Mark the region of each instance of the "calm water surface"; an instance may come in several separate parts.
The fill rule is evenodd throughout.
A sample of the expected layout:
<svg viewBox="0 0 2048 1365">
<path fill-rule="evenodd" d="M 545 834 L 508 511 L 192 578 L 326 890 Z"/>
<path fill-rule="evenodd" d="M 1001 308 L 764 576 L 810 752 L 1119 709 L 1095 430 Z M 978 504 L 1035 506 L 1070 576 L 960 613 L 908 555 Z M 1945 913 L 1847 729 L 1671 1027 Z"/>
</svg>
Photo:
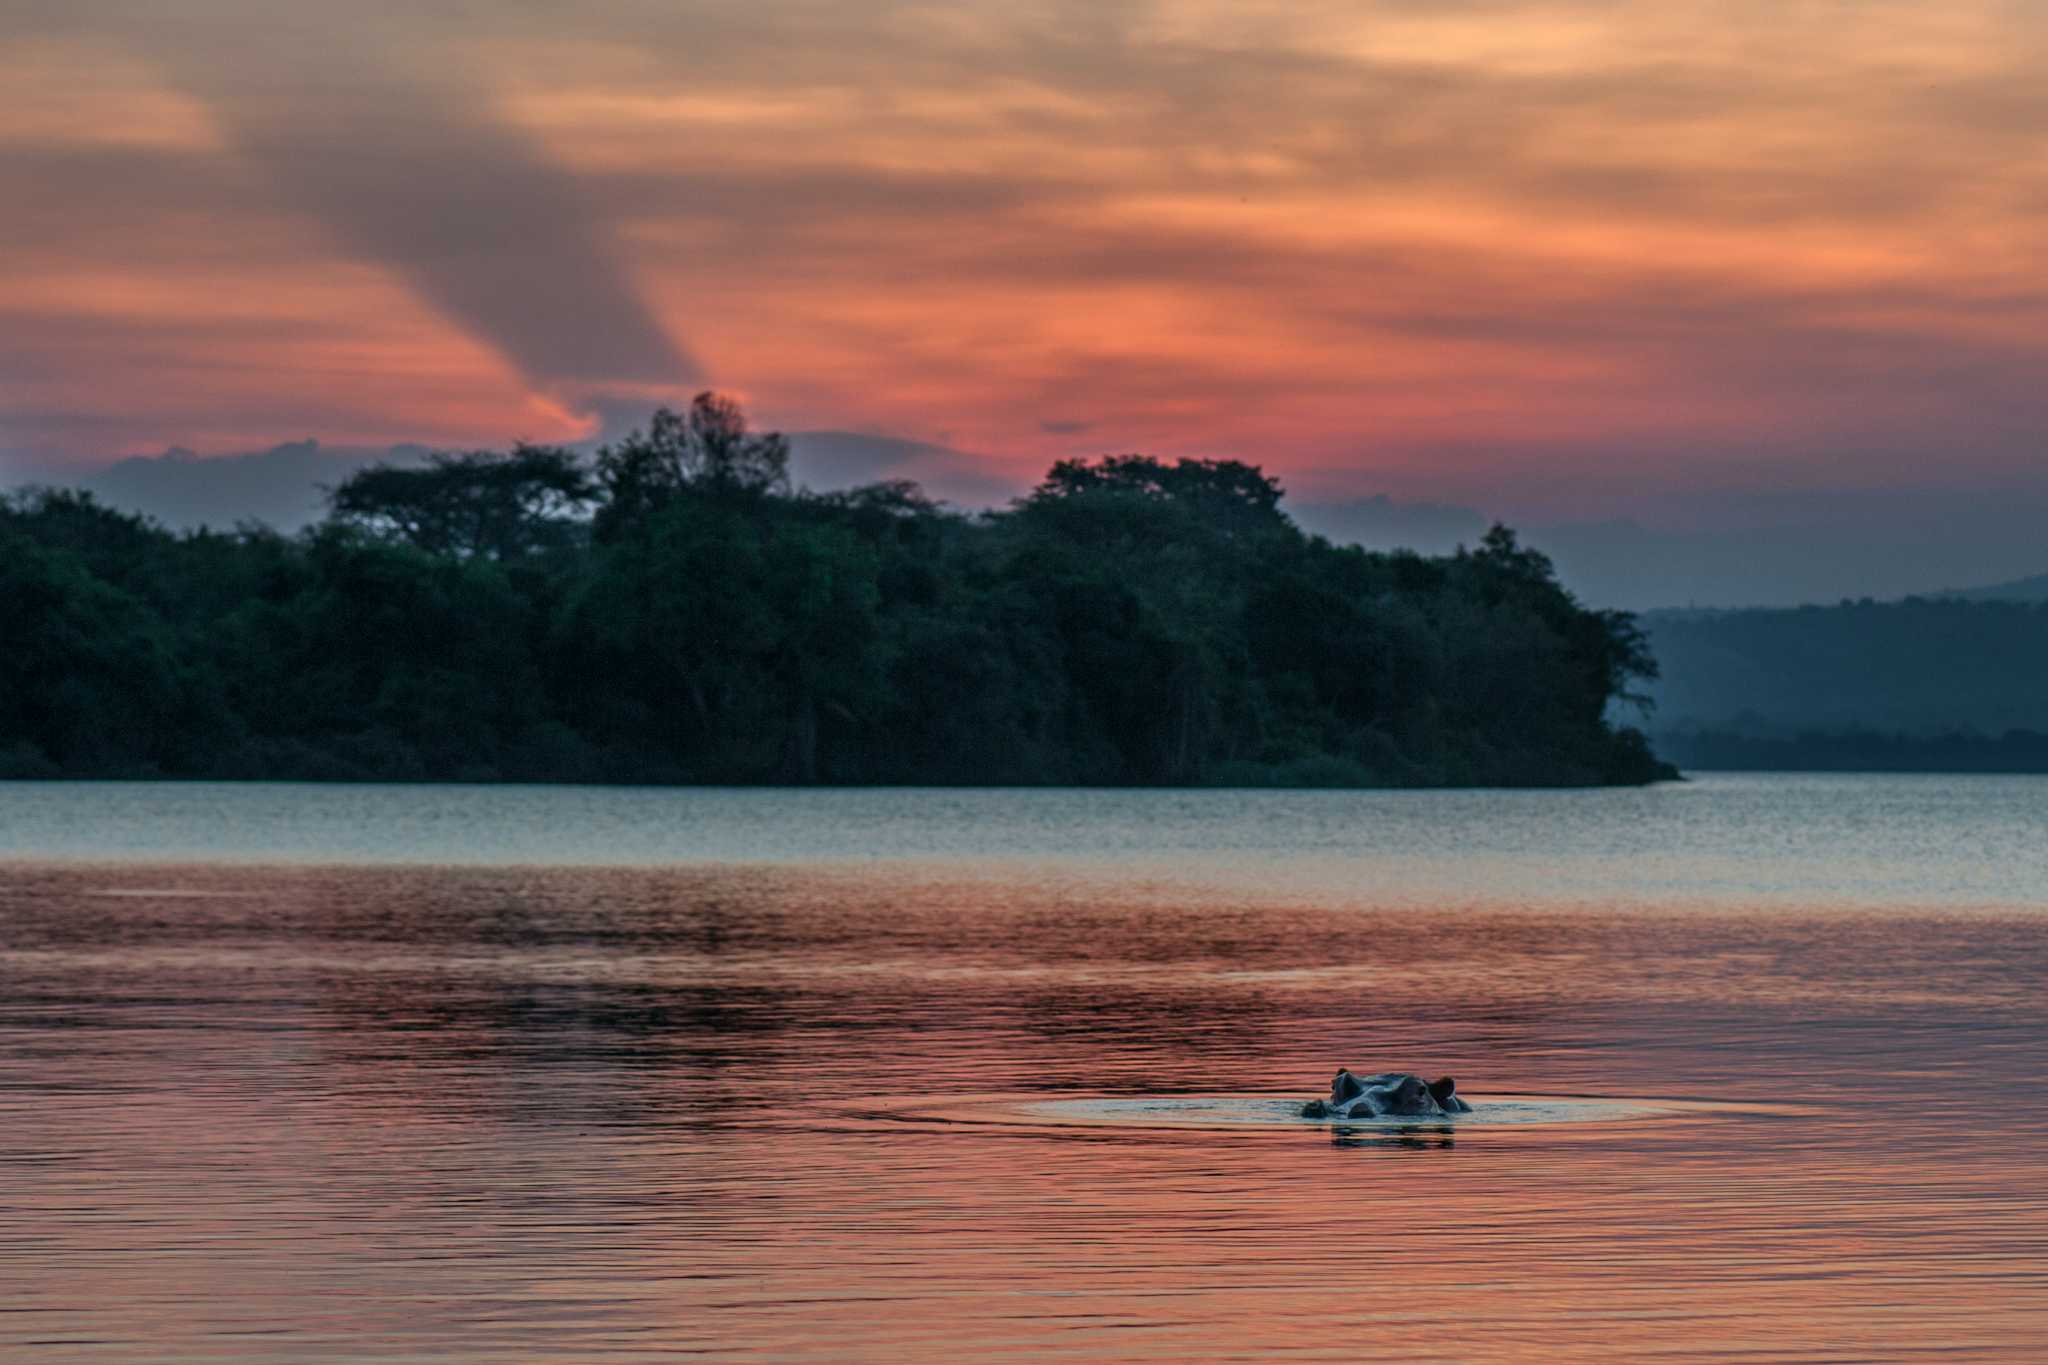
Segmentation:
<svg viewBox="0 0 2048 1365">
<path fill-rule="evenodd" d="M 159 785 L 0 785 L 0 1357 L 140 1361 L 1071 1358 L 1754 1359 L 2048 1359 L 2048 780 L 1726 777 L 1632 793 L 703 792 Z M 1269 1121 L 1279 1098 L 1317 1093 L 1337 1064 L 1447 1071 L 1499 1122 L 1335 1127 Z"/>
</svg>

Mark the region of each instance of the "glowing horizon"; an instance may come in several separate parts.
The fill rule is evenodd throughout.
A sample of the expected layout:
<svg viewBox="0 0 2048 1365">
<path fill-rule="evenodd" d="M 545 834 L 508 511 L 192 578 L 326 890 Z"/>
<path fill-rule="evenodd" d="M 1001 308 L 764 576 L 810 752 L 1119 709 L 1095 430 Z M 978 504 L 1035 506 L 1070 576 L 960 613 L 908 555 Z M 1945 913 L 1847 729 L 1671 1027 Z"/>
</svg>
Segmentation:
<svg viewBox="0 0 2048 1365">
<path fill-rule="evenodd" d="M 726 8 L 614 0 L 509 10 L 478 30 L 456 8 L 380 6 L 342 18 L 250 0 L 73 7 L 29 0 L 0 29 L 0 186 L 16 207 L 0 227 L 0 453 L 77 466 L 173 445 L 221 453 L 311 434 L 341 444 L 583 439 L 611 414 L 715 386 L 740 394 L 764 426 L 867 430 L 976 452 L 1003 476 L 1027 478 L 1055 456 L 1104 450 L 1236 455 L 1266 464 L 1298 488 L 1594 505 L 1622 490 L 2043 486 L 2048 272 L 2036 222 L 2048 199 L 2048 6 L 1693 5 L 1160 3 Z"/>
</svg>

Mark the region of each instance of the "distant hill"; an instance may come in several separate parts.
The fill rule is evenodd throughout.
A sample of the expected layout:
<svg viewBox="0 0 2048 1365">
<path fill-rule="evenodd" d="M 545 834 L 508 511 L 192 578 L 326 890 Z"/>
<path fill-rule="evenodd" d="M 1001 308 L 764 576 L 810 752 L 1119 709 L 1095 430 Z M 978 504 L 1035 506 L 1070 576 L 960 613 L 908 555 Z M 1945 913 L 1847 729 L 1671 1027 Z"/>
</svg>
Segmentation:
<svg viewBox="0 0 2048 1365">
<path fill-rule="evenodd" d="M 1661 667 L 1657 728 L 1733 728 L 1756 733 L 1864 728 L 1927 735 L 1965 728 L 1991 734 L 2014 728 L 2048 729 L 2048 605 L 1995 601 L 1912 599 L 1891 603 L 1862 602 L 1786 609 L 1650 612 L 1642 617 Z"/>
<path fill-rule="evenodd" d="M 19 481 L 85 488 L 109 507 L 150 517 L 172 530 L 227 529 L 244 522 L 258 522 L 289 534 L 317 521 L 325 514 L 325 492 L 371 462 L 418 465 L 431 448 L 416 443 L 381 447 L 330 446 L 307 438 L 253 452 L 203 456 L 176 446 L 158 455 L 129 457 L 79 475 L 46 472 Z M 965 507 L 1001 505 L 1027 490 L 1026 482 L 991 471 L 974 455 L 939 445 L 865 433 L 823 430 L 791 432 L 792 472 L 800 484 L 824 491 L 872 482 L 910 478 L 934 496 Z"/>
<path fill-rule="evenodd" d="M 1648 503 L 1629 515 L 1593 520 L 1553 520 L 1509 508 L 1481 508 L 1442 502 L 1404 502 L 1386 496 L 1338 501 L 1313 492 L 1289 502 L 1302 527 L 1336 541 L 1381 550 L 1407 546 L 1425 554 L 1444 554 L 1460 543 L 1472 545 L 1495 515 L 1503 516 L 1552 560 L 1563 583 L 1588 604 L 1640 611 L 1687 604 L 1718 607 L 1787 607 L 1867 596 L 1883 600 L 1979 584 L 2003 585 L 1966 596 L 2003 600 L 2021 598 L 2023 585 L 2044 568 L 2040 527 L 2048 521 L 2048 494 L 2025 487 L 1999 491 L 1930 489 L 1808 490 L 1773 495 L 1689 495 L 1681 505 Z"/>
<path fill-rule="evenodd" d="M 173 448 L 160 455 L 125 458 L 78 481 L 108 506 L 149 515 L 174 531 L 206 526 L 223 529 L 252 520 L 290 533 L 321 518 L 325 509 L 325 489 L 338 484 L 366 465 L 378 461 L 415 465 L 426 455 L 426 446 L 404 445 L 387 448 L 330 447 L 311 439 L 284 443 L 260 452 L 204 458 L 187 449 Z"/>
<path fill-rule="evenodd" d="M 2048 573 L 1978 588 L 1946 591 L 1935 595 L 1943 599 L 1983 602 L 1996 601 L 2019 602 L 2048 602 Z"/>
<path fill-rule="evenodd" d="M 1782 609 L 1656 611 L 1642 617 L 1662 672 L 1651 730 L 1659 749 L 1692 766 L 1766 766 L 2040 770 L 2048 764 L 2039 736 L 2048 733 L 2048 601 L 1976 600 L 1955 596 Z"/>
<path fill-rule="evenodd" d="M 1563 584 L 1590 606 L 1644 610 L 1687 602 L 1778 607 L 1849 597 L 1897 598 L 1910 592 L 1963 601 L 2048 601 L 2048 574 L 2017 578 L 2041 566 L 2039 527 L 2048 516 L 2048 498 L 2021 490 L 1998 495 L 1919 490 L 1893 494 L 1810 494 L 1762 505 L 1724 499 L 1697 511 L 1709 523 L 1683 530 L 1622 519 L 1550 522 L 1509 515 L 1528 543 L 1549 555 Z M 0 486 L 34 482 L 86 488 L 111 507 L 150 516 L 174 531 L 257 521 L 289 533 L 317 521 L 325 512 L 323 493 L 369 462 L 417 463 L 430 448 L 420 444 L 374 447 L 331 445 L 306 438 L 247 453 L 201 455 L 179 448 L 84 470 L 0 464 Z M 929 495 L 962 508 L 1001 507 L 1029 490 L 1031 480 L 1012 465 L 943 444 L 863 431 L 791 430 L 791 474 L 799 485 L 826 492 L 882 481 L 915 480 Z M 1408 548 L 1430 557 L 1477 544 L 1494 517 L 1478 508 L 1450 502 L 1307 494 L 1288 498 L 1289 513 L 1305 531 L 1374 550 Z M 1944 584 L 1988 583 L 1993 586 L 1943 589 Z M 571 447 L 590 454 L 595 440 Z"/>
</svg>

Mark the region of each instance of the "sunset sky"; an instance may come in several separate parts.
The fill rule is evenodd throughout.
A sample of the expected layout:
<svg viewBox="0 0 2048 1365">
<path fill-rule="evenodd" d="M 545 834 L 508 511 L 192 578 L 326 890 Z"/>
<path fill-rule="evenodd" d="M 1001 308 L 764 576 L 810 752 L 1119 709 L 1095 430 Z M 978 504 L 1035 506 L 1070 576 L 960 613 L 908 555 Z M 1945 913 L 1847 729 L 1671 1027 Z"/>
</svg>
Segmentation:
<svg viewBox="0 0 2048 1365">
<path fill-rule="evenodd" d="M 602 0 L 320 4 L 282 0 L 0 0 L 0 460 L 78 469 L 173 445 L 224 454 L 309 435 L 344 445 L 584 439 L 710 384 L 739 394 L 764 425 L 877 433 L 970 451 L 1019 480 L 1053 456 L 1115 450 L 1245 456 L 1313 495 L 1447 499 L 1531 516 L 1592 517 L 1755 493 L 1916 489 L 2048 495 L 2048 3 L 1605 3 L 1115 0 L 900 5 Z"/>
</svg>

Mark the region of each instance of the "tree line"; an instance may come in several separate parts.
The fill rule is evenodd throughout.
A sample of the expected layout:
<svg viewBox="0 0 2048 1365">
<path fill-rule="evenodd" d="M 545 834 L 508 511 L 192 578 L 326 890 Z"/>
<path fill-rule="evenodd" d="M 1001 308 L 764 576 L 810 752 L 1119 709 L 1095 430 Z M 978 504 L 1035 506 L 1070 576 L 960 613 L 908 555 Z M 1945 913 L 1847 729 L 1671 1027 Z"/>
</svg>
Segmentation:
<svg viewBox="0 0 2048 1365">
<path fill-rule="evenodd" d="M 732 401 L 707 393 L 585 460 L 557 447 L 438 454 L 419 466 L 370 466 L 332 490 L 327 520 L 290 538 L 260 526 L 177 534 L 76 492 L 35 488 L 0 500 L 0 776 L 712 783 L 1540 785 L 1648 782 L 1669 774 L 1638 731 L 1609 723 L 1610 707 L 1638 695 L 1657 667 L 1632 616 L 1583 608 L 1559 585 L 1548 560 L 1501 526 L 1453 557 L 1373 553 L 1303 534 L 1282 510 L 1279 482 L 1241 461 L 1118 457 L 1056 463 L 1033 492 L 998 512 L 962 514 L 901 481 L 824 494 L 793 488 L 783 438 L 753 431 Z"/>
<path fill-rule="evenodd" d="M 1804 731 L 1792 734 L 1761 734 L 1727 730 L 1680 730 L 1660 734 L 1656 746 L 1689 769 L 1747 771 L 1963 773 L 2022 774 L 2048 773 L 2048 733 L 2018 728 L 1993 735 L 1959 730 L 1935 734 L 1914 734 L 1861 729 L 1834 731 Z"/>
</svg>

